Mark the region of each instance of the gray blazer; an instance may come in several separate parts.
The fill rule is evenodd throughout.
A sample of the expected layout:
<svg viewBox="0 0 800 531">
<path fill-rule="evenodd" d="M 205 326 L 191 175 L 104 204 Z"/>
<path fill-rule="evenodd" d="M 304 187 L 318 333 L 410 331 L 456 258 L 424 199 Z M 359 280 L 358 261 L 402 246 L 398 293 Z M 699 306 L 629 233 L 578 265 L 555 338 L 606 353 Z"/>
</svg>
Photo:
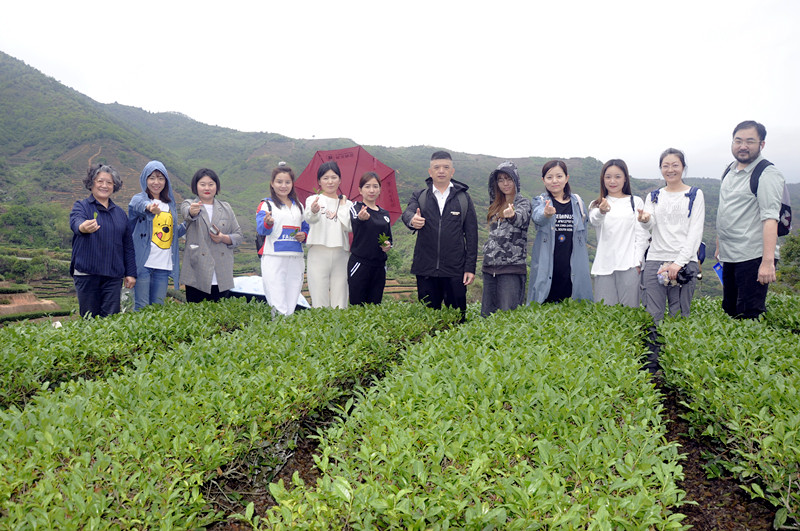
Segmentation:
<svg viewBox="0 0 800 531">
<path fill-rule="evenodd" d="M 234 287 L 233 277 L 234 249 L 243 241 L 243 234 L 233 211 L 228 203 L 215 198 L 213 205 L 213 219 L 209 220 L 206 210 L 202 207 L 197 217 L 192 217 L 189 210 L 192 203 L 199 202 L 198 198 L 184 200 L 181 206 L 181 213 L 186 225 L 186 241 L 181 270 L 181 279 L 184 284 L 207 293 L 211 292 L 213 273 L 216 273 L 219 291 L 227 291 Z M 232 245 L 213 243 L 208 232 L 213 223 L 222 233 L 229 235 L 232 241 Z"/>
</svg>

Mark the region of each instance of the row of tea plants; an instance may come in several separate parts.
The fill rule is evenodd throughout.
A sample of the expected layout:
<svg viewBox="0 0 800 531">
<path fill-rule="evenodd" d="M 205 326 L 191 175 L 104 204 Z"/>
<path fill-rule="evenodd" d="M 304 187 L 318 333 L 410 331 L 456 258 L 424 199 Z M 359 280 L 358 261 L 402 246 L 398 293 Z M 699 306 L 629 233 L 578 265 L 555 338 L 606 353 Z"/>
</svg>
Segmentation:
<svg viewBox="0 0 800 531">
<path fill-rule="evenodd" d="M 694 304 L 693 317 L 688 320 L 667 320 L 660 328 L 664 343 L 661 352 L 661 361 L 666 381 L 683 395 L 689 411 L 686 416 L 697 434 L 711 437 L 721 445 L 724 453 L 708 467 L 712 473 L 728 472 L 736 476 L 750 495 L 766 499 L 778 508 L 774 524 L 776 529 L 788 523 L 796 528 L 800 519 L 800 338 L 797 334 L 800 315 L 800 297 L 776 294 L 768 299 L 768 312 L 758 321 L 731 319 L 721 311 L 719 300 L 702 299 Z"/>
<path fill-rule="evenodd" d="M 164 306 L 153 306 L 132 314 L 119 314 L 103 319 L 81 319 L 58 323 L 57 328 L 47 323 L 19 323 L 0 328 L 0 406 L 21 405 L 35 393 L 81 377 L 89 379 L 107 377 L 123 368 L 159 352 L 164 352 L 182 343 L 187 343 L 244 327 L 255 319 L 262 322 L 271 316 L 268 305 L 249 305 L 242 299 L 232 299 L 224 304 L 205 303 L 194 305 L 168 303 Z"/>
<path fill-rule="evenodd" d="M 666 441 L 660 396 L 648 374 L 639 369 L 644 355 L 643 336 L 650 319 L 644 311 L 567 301 L 557 305 L 535 305 L 473 321 L 411 347 L 403 365 L 368 390 L 362 391 L 355 407 L 321 434 L 316 463 L 322 474 L 315 485 L 305 485 L 296 473 L 287 487 L 282 481 L 269 487 L 277 503 L 264 517 L 254 516 L 252 504 L 241 518 L 262 529 L 678 529 L 684 516 L 675 511 L 685 496 L 675 483 L 683 477 L 677 445 Z"/>
<path fill-rule="evenodd" d="M 437 312 L 415 304 L 390 303 L 370 308 L 352 308 L 345 311 L 307 310 L 288 318 L 271 319 L 261 303 L 242 304 L 224 300 L 218 309 L 238 317 L 238 330 L 175 342 L 181 324 L 170 321 L 174 312 L 189 330 L 200 320 L 222 321 L 206 308 L 190 305 L 192 311 L 182 313 L 168 305 L 145 314 L 81 323 L 59 330 L 74 338 L 76 350 L 81 339 L 96 341 L 95 350 L 120 327 L 137 338 L 149 335 L 164 346 L 134 360 L 132 366 L 105 378 L 69 380 L 53 391 L 39 393 L 22 407 L 13 405 L 0 412 L 0 522 L 3 528 L 60 529 L 138 528 L 195 529 L 222 518 L 203 495 L 203 486 L 217 478 L 225 465 L 256 449 L 267 452 L 289 427 L 307 414 L 347 395 L 366 378 L 395 364 L 409 343 L 456 324 L 460 315 L 456 311 Z M 76 353 L 76 366 L 87 363 L 83 354 Z M 119 348 L 130 350 L 125 340 Z"/>
</svg>

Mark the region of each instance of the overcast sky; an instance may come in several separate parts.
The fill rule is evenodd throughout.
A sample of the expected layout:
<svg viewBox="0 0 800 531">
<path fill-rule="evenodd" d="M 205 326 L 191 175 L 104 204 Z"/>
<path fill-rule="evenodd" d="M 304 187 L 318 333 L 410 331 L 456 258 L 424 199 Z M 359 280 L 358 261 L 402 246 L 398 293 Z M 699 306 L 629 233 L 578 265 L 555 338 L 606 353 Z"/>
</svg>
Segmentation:
<svg viewBox="0 0 800 531">
<path fill-rule="evenodd" d="M 791 182 L 800 182 L 800 54 L 800 0 L 675 0 L 668 2 L 609 0 L 494 1 L 448 0 L 346 1 L 166 1 L 75 2 L 27 0 L 4 4 L 0 24 L 0 49 L 101 103 L 117 102 L 151 111 L 178 111 L 204 123 L 248 131 L 274 132 L 297 138 L 349 137 L 359 144 L 392 146 L 431 145 L 457 151 L 511 158 L 527 156 L 625 158 L 635 178 L 657 178 L 659 153 L 669 146 L 685 150 L 690 176 L 718 177 L 729 160 L 732 128 L 745 118 L 760 121 L 768 128 L 765 153 Z"/>
</svg>

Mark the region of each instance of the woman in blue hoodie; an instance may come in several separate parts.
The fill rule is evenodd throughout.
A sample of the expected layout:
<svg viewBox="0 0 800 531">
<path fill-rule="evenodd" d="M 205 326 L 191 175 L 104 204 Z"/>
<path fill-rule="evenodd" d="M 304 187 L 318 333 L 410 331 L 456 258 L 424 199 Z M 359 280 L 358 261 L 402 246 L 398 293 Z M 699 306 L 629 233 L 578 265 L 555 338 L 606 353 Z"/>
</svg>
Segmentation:
<svg viewBox="0 0 800 531">
<path fill-rule="evenodd" d="M 185 226 L 176 222 L 176 204 L 168 174 L 163 164 L 158 161 L 150 161 L 141 172 L 140 178 L 141 192 L 133 196 L 128 207 L 128 217 L 132 231 L 137 273 L 137 282 L 135 288 L 135 305 L 133 309 L 138 310 L 149 304 L 162 304 L 165 298 L 170 277 L 172 277 L 176 288 L 179 284 L 179 257 L 178 240 L 185 232 Z"/>
</svg>

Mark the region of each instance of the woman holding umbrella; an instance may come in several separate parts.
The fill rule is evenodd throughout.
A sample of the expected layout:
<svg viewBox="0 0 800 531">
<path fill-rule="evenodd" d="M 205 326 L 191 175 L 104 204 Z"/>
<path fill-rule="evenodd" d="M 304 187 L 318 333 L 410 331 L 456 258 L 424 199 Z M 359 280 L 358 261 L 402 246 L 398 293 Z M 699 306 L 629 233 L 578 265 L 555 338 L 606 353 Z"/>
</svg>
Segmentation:
<svg viewBox="0 0 800 531">
<path fill-rule="evenodd" d="M 321 164 L 317 171 L 317 182 L 321 193 L 309 196 L 306 200 L 304 216 L 309 225 L 307 267 L 307 279 L 313 307 L 331 307 L 346 308 L 348 303 L 347 267 L 350 245 L 348 233 L 351 229 L 349 211 L 353 203 L 338 192 L 341 181 L 341 171 L 335 160 Z"/>
</svg>

